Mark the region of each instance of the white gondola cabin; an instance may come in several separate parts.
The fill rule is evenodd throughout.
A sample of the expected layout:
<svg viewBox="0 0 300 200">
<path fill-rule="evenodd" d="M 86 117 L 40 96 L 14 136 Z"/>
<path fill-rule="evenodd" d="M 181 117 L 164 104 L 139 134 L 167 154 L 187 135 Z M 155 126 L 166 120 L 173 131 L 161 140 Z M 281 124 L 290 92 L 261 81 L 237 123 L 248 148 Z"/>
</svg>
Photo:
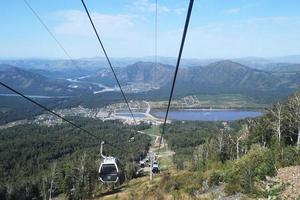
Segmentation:
<svg viewBox="0 0 300 200">
<path fill-rule="evenodd" d="M 143 168 L 145 167 L 145 162 L 146 161 L 142 160 L 139 162 L 140 167 Z"/>
<path fill-rule="evenodd" d="M 103 161 L 101 163 L 99 169 L 99 180 L 103 182 L 104 183 L 117 183 L 119 179 L 119 172 L 118 161 L 116 158 L 112 157 L 105 157 Z"/>
<path fill-rule="evenodd" d="M 154 161 L 152 167 L 152 173 L 156 174 L 160 172 L 159 165 L 157 161 Z"/>
</svg>

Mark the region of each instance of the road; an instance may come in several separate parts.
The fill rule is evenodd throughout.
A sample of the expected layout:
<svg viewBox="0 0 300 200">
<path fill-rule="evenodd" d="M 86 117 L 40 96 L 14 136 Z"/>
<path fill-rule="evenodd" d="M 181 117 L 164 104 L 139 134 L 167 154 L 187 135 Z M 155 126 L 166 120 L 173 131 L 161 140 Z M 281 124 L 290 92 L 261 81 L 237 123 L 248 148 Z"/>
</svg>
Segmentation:
<svg viewBox="0 0 300 200">
<path fill-rule="evenodd" d="M 163 163 L 165 159 L 169 159 L 171 157 L 175 154 L 175 152 L 169 149 L 166 140 L 165 141 L 163 137 L 162 139 L 159 153 L 157 157 L 158 157 L 160 164 L 162 161 Z M 154 138 L 152 143 L 149 149 L 148 153 L 148 157 L 153 157 L 153 159 L 158 152 L 160 143 L 161 136 L 152 134 L 147 134 L 141 131 L 138 132 L 141 134 L 145 134 L 150 136 Z M 144 168 L 143 169 L 143 170 L 145 173 L 150 171 L 150 167 L 148 166 Z"/>
</svg>

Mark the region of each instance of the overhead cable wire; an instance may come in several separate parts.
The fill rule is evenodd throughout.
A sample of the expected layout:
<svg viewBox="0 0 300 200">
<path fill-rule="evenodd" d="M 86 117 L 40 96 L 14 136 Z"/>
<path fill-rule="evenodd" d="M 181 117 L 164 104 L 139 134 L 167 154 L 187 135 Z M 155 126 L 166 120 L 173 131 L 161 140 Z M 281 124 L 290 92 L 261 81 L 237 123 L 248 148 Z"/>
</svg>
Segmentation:
<svg viewBox="0 0 300 200">
<path fill-rule="evenodd" d="M 67 119 L 66 118 L 50 109 L 34 100 L 34 99 L 29 97 L 18 91 L 6 84 L 1 81 L 0 80 L 0 85 L 1 85 L 14 93 L 25 99 L 39 107 L 46 111 L 62 120 L 67 123 L 76 128 L 82 131 L 88 135 L 96 139 L 100 142 L 103 139 L 98 136 L 85 129 L 73 122 Z M 105 141 L 105 144 L 108 144 L 122 151 L 124 151 L 125 150 L 117 146 L 111 143 L 112 142 Z M 125 151 L 128 152 L 126 149 Z"/>
<path fill-rule="evenodd" d="M 173 80 L 170 94 L 168 102 L 168 104 L 165 116 L 162 130 L 160 139 L 159 148 L 158 153 L 159 151 L 161 146 L 162 140 L 163 135 L 165 134 L 165 130 L 168 116 L 171 103 L 175 86 L 176 81 L 180 63 L 183 50 L 185 42 L 187 32 L 192 11 L 194 0 L 190 0 L 187 14 L 185 22 L 181 43 L 178 56 L 175 70 Z"/>
<path fill-rule="evenodd" d="M 111 70 L 119 88 L 123 98 L 127 106 L 132 118 L 134 122 L 134 125 L 136 133 L 138 132 L 136 119 L 135 118 L 133 114 L 132 109 L 131 109 L 127 98 L 125 94 L 119 81 L 115 71 L 109 58 L 104 46 L 96 28 L 92 19 L 90 15 L 90 13 L 84 1 L 85 0 L 81 0 L 83 6 L 91 24 L 94 31 L 96 35 L 98 41 L 105 56 Z"/>
<path fill-rule="evenodd" d="M 62 44 L 57 38 L 55 35 L 50 29 L 45 22 L 38 13 L 31 5 L 27 0 L 23 0 L 23 1 L 25 4 L 33 14 L 38 20 L 40 23 L 45 29 L 53 39 L 56 43 L 58 46 L 64 53 L 74 65 L 77 69 L 80 69 L 76 64 L 75 60 L 73 59 L 66 49 Z M 111 144 L 110 143 L 106 141 L 105 143 L 107 144 Z M 51 109 L 47 109 L 48 112 Z M 2 83 L 1 85 L 3 85 Z M 29 100 L 28 98 L 27 100 Z"/>
<path fill-rule="evenodd" d="M 74 61 L 68 52 L 61 43 L 56 37 L 47 25 L 42 19 L 37 12 L 33 8 L 27 0 L 23 0 L 26 5 L 31 11 L 42 25 L 49 34 L 57 44 L 62 50 L 67 57 L 72 61 Z"/>
<path fill-rule="evenodd" d="M 38 13 L 31 5 L 27 0 L 23 0 L 24 3 L 38 20 L 52 38 L 56 43 L 58 46 L 64 53 L 68 58 L 74 65 L 74 67 L 78 68 L 79 69 L 74 60 L 70 55 L 66 49 L 62 44 L 57 38 L 47 25 L 43 20 Z M 73 126 L 80 129 L 85 132 L 92 136 L 97 138 L 98 137 L 94 135 L 90 133 L 90 132 L 80 128 L 79 126 L 72 122 L 66 119 L 49 109 L 30 98 L 15 90 L 7 85 L 3 83 L 0 84 L 26 99 L 42 108 L 47 111 L 60 118 L 69 123 Z"/>
<path fill-rule="evenodd" d="M 41 104 L 29 97 L 16 90 L 4 83 L 0 81 L 0 85 L 1 85 L 11 91 L 17 94 L 27 100 L 41 108 L 47 111 L 53 115 L 54 115 L 59 118 L 73 126 L 89 135 L 97 139 L 101 139 L 99 137 L 93 134 L 89 131 L 83 128 L 71 121 L 67 119 L 61 115 L 53 111 L 45 106 Z"/>
<path fill-rule="evenodd" d="M 157 38 L 158 34 L 158 0 L 156 0 L 155 5 L 155 64 L 157 68 L 158 60 L 158 36 Z"/>
</svg>

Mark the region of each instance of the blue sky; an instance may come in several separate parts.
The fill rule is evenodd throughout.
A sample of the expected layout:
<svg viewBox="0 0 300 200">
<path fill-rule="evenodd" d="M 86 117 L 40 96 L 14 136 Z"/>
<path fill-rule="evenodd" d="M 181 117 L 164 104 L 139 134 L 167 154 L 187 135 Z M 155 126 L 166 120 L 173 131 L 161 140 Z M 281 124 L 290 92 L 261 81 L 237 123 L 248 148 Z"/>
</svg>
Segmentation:
<svg viewBox="0 0 300 200">
<path fill-rule="evenodd" d="M 183 56 L 187 58 L 228 58 L 253 56 L 268 57 L 300 54 L 300 0 L 195 0 L 194 8 Z M 89 8 L 110 57 L 133 57 L 152 56 L 154 52 L 154 32 L 155 0 L 85 0 Z M 3 2 L 0 6 L 1 10 L 0 25 L 0 58 L 68 58 L 44 29 L 22 0 L 10 0 Z M 84 12 L 80 0 L 27 0 L 38 13 L 72 57 L 77 58 L 103 56 L 90 25 Z M 188 0 L 158 0 L 159 5 L 158 28 L 158 52 L 160 56 L 176 57 L 178 49 L 188 4 Z"/>
</svg>

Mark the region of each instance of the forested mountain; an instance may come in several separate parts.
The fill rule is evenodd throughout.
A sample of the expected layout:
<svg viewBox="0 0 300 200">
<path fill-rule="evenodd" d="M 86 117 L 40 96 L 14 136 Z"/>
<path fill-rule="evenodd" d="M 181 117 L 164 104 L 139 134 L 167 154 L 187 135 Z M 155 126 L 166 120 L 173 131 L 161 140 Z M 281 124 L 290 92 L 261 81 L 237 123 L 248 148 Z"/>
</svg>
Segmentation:
<svg viewBox="0 0 300 200">
<path fill-rule="evenodd" d="M 183 82 L 182 83 L 195 85 L 195 86 L 200 88 L 203 87 L 220 88 L 220 90 L 225 89 L 248 89 L 267 90 L 273 88 L 278 88 L 280 83 L 280 78 L 272 75 L 271 73 L 254 69 L 249 68 L 238 63 L 230 61 L 219 61 L 221 62 L 214 63 L 202 68 L 197 67 L 193 68 L 193 72 L 188 74 L 184 77 L 178 80 Z"/>
<path fill-rule="evenodd" d="M 299 88 L 300 78 L 300 74 L 275 74 L 271 72 L 254 69 L 245 66 L 231 61 L 222 61 L 215 63 L 213 63 L 205 67 L 196 67 L 192 68 L 183 75 L 182 73 L 178 75 L 178 79 L 176 91 L 180 92 L 183 91 L 190 94 L 197 93 L 213 92 L 218 93 L 247 93 L 250 95 L 255 95 L 260 93 L 266 95 L 273 93 L 280 95 L 284 94 L 285 95 L 289 94 Z"/>
<path fill-rule="evenodd" d="M 8 85 L 13 88 L 22 92 L 28 95 L 33 95 L 56 96 L 75 96 L 83 93 L 90 92 L 88 87 L 83 88 L 79 87 L 73 88 L 75 87 L 70 87 L 70 82 L 62 79 L 54 78 L 49 78 L 39 73 L 33 71 L 35 70 L 24 70 L 17 67 L 5 64 L 1 64 L 0 67 L 0 81 Z M 3 87 L 0 87 L 0 92 L 5 94 L 12 93 Z"/>
<path fill-rule="evenodd" d="M 262 103 L 267 104 L 286 97 L 299 89 L 300 81 L 300 73 L 296 72 L 292 73 L 265 71 L 251 68 L 228 60 L 211 63 L 205 66 L 198 66 L 186 68 L 180 68 L 175 89 L 174 98 L 181 98 L 189 95 L 206 94 L 241 94 L 253 98 Z M 47 74 L 46 70 L 25 70 L 9 65 L 0 65 L 0 80 L 14 88 L 28 95 L 61 96 L 69 96 L 62 105 L 69 107 L 81 104 L 90 107 L 101 106 L 122 100 L 117 89 L 115 80 L 109 68 L 99 70 L 94 73 L 88 73 L 84 76 L 71 79 L 65 79 L 55 78 L 56 72 L 49 72 L 48 78 L 41 74 Z M 133 100 L 164 100 L 168 98 L 172 77 L 174 73 L 174 66 L 162 64 L 156 65 L 150 62 L 139 62 L 122 68 L 116 68 L 117 75 L 129 98 Z M 7 89 L 0 87 L 0 93 L 10 93 Z"/>
<path fill-rule="evenodd" d="M 178 78 L 176 90 L 181 94 L 194 94 L 210 92 L 226 92 L 239 93 L 240 91 L 280 93 L 284 91 L 288 94 L 298 88 L 300 82 L 299 65 L 278 66 L 273 68 L 273 71 L 265 71 L 251 68 L 233 61 L 227 60 L 212 63 L 205 66 L 197 66 L 186 68 L 180 68 Z M 30 94 L 52 94 L 69 95 L 75 92 L 80 93 L 84 93 L 88 92 L 92 93 L 98 89 L 97 83 L 112 87 L 117 85 L 109 68 L 102 69 L 96 72 L 89 72 L 86 70 L 82 75 L 86 75 L 74 80 L 73 84 L 63 79 L 58 79 L 61 73 L 54 71 L 50 71 L 38 69 L 24 70 L 8 65 L 0 65 L 1 73 L 0 79 L 7 83 L 17 87 Z M 164 90 L 169 87 L 174 71 L 174 66 L 159 63 L 158 66 L 150 62 L 138 62 L 126 67 L 116 68 L 116 73 L 120 81 L 123 86 L 132 85 L 133 87 L 146 84 L 146 87 L 151 87 Z M 44 77 L 48 74 L 51 78 Z M 294 72 L 292 73 L 282 73 L 284 72 Z"/>
<path fill-rule="evenodd" d="M 232 61 L 227 60 L 213 63 L 203 67 L 201 66 L 186 68 L 181 68 L 178 75 L 178 80 L 177 84 L 179 92 L 181 87 L 185 87 L 185 89 L 191 87 L 190 91 L 195 93 L 199 92 L 208 91 L 211 87 L 222 91 L 233 90 L 237 91 L 242 90 L 250 90 L 273 91 L 283 88 L 288 89 L 294 89 L 299 87 L 299 82 L 300 74 L 273 74 L 272 72 L 253 69 Z M 159 64 L 156 67 L 154 63 L 144 62 L 139 62 L 132 65 L 130 65 L 124 68 L 118 69 L 117 74 L 123 84 L 124 85 L 132 83 L 144 83 L 155 84 L 163 87 L 169 85 L 174 72 L 174 67 L 169 65 Z M 111 84 L 112 75 L 109 70 L 103 70 L 98 72 L 95 76 L 88 77 L 84 80 L 102 81 L 107 84 Z"/>
<path fill-rule="evenodd" d="M 162 86 L 168 83 L 171 79 L 171 75 L 173 72 L 174 67 L 170 65 L 162 64 L 155 65 L 155 63 L 149 62 L 139 62 L 129 65 L 123 68 L 117 68 L 116 73 L 122 85 L 127 85 L 131 83 L 147 83 L 152 84 L 158 86 Z M 116 84 L 112 73 L 110 69 L 103 69 L 99 71 L 94 75 L 81 79 L 88 81 L 99 82 L 108 85 L 114 85 Z"/>
<path fill-rule="evenodd" d="M 66 85 L 62 82 L 51 80 L 39 74 L 35 73 L 12 66 L 5 66 L 5 67 L 2 71 L 1 69 L 0 80 L 3 82 L 14 88 L 19 90 L 27 94 L 46 95 L 66 95 L 71 94 L 72 90 L 67 88 L 67 85 Z M 1 86 L 0 91 L 2 93 L 11 93 L 6 89 L 2 87 Z"/>
<path fill-rule="evenodd" d="M 275 72 L 290 73 L 299 73 L 300 71 L 300 64 L 278 64 L 278 65 L 271 67 L 270 66 L 267 70 Z"/>
</svg>

